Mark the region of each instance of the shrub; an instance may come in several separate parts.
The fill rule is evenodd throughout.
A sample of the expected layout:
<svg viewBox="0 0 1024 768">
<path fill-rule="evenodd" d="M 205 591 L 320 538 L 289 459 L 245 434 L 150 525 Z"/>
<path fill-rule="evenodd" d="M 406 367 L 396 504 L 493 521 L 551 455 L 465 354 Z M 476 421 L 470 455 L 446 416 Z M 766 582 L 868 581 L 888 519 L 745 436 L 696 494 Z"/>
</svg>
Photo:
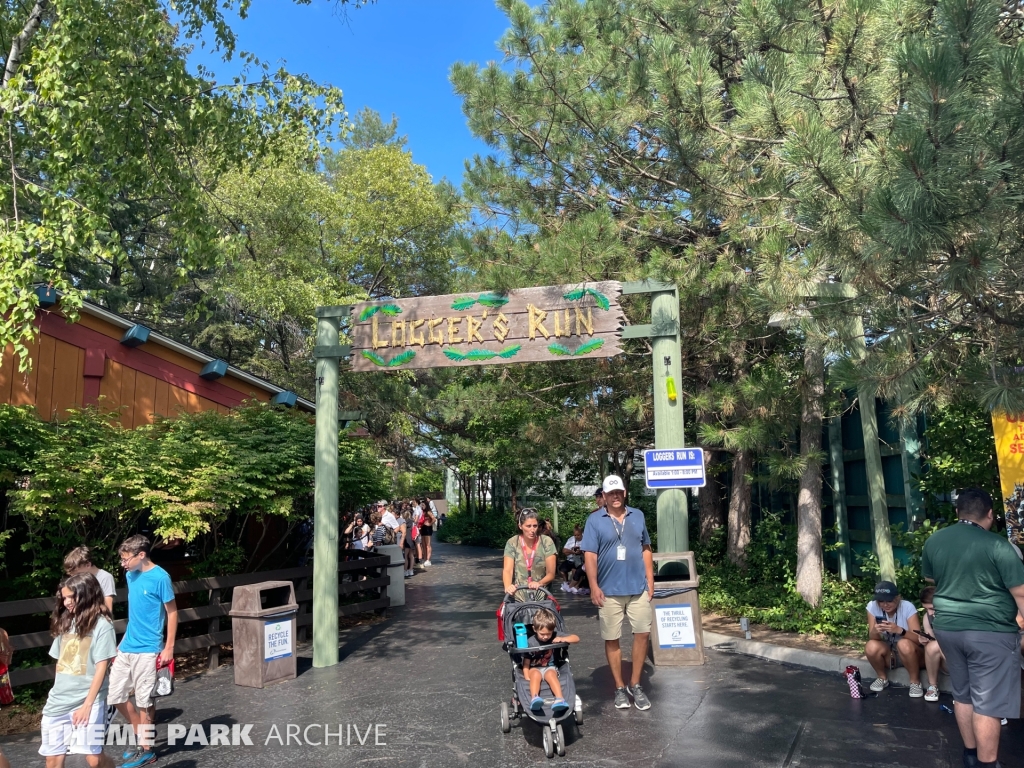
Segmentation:
<svg viewBox="0 0 1024 768">
<path fill-rule="evenodd" d="M 822 604 L 816 609 L 807 605 L 796 590 L 795 579 L 796 553 L 795 549 L 796 535 L 791 527 L 783 526 L 779 516 L 767 514 L 755 528 L 748 550 L 748 568 L 740 570 L 724 557 L 724 531 L 716 533 L 709 544 L 696 547 L 702 608 L 731 616 L 743 616 L 776 630 L 820 634 L 836 642 L 867 640 L 865 607 L 871 596 L 874 578 L 862 578 L 843 582 L 828 572 L 824 575 Z"/>
</svg>

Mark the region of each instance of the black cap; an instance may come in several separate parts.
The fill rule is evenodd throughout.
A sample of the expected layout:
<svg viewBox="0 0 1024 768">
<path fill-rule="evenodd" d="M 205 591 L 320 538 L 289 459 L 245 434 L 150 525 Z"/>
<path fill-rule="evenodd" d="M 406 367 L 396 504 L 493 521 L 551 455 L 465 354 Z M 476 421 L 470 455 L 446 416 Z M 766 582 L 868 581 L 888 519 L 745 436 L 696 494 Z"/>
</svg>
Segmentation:
<svg viewBox="0 0 1024 768">
<path fill-rule="evenodd" d="M 893 601 L 899 594 L 897 586 L 891 582 L 887 581 L 877 583 L 874 589 L 874 596 L 876 601 L 882 601 L 886 602 Z"/>
<path fill-rule="evenodd" d="M 598 486 L 593 495 L 596 497 L 604 494 L 604 491 L 602 486 Z"/>
</svg>

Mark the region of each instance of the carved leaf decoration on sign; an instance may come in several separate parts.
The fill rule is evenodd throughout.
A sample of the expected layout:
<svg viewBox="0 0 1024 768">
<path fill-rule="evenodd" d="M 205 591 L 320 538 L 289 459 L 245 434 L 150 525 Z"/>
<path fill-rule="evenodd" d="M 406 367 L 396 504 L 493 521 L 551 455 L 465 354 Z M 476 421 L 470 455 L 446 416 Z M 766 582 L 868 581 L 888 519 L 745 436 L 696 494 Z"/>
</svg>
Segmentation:
<svg viewBox="0 0 1024 768">
<path fill-rule="evenodd" d="M 548 346 L 548 351 L 554 355 L 563 356 L 582 356 L 600 349 L 604 344 L 604 339 L 595 339 L 584 343 L 574 350 L 570 349 L 564 345 L 559 343 L 553 343 Z"/>
<path fill-rule="evenodd" d="M 607 312 L 610 308 L 610 301 L 606 295 L 596 289 L 590 288 L 579 288 L 563 294 L 563 298 L 569 301 L 579 301 L 588 295 L 593 297 L 598 308 Z"/>
<path fill-rule="evenodd" d="M 376 305 L 369 306 L 363 309 L 359 316 L 359 321 L 362 322 L 371 318 L 379 312 L 389 316 L 396 316 L 402 312 L 401 306 L 390 304 Z"/>
<path fill-rule="evenodd" d="M 415 358 L 416 352 L 413 350 L 407 350 L 397 355 L 390 360 L 387 360 L 377 353 L 369 350 L 363 350 L 361 353 L 363 357 L 369 360 L 379 367 L 397 367 L 409 362 Z"/>
<path fill-rule="evenodd" d="M 464 353 L 449 348 L 444 350 L 444 355 L 448 358 L 457 362 L 468 361 L 484 361 L 499 357 L 504 359 L 508 359 L 512 357 L 520 351 L 521 345 L 516 344 L 508 347 L 498 352 L 484 349 L 477 349 Z"/>
</svg>

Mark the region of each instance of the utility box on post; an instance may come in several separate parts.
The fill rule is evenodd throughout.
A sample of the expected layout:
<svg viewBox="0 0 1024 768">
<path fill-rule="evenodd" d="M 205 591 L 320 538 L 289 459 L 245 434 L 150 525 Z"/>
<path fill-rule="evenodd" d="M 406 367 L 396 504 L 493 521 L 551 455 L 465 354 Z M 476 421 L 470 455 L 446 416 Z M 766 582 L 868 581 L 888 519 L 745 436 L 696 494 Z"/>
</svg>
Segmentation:
<svg viewBox="0 0 1024 768">
<path fill-rule="evenodd" d="M 293 584 L 289 581 L 269 581 L 260 583 L 234 587 L 231 609 L 235 685 L 262 688 L 269 683 L 297 678 L 297 669 L 295 647 L 297 606 Z"/>
<path fill-rule="evenodd" d="M 654 553 L 655 588 L 652 606 L 654 614 L 650 643 L 654 665 L 674 666 L 703 665 L 705 661 L 698 591 L 699 580 L 693 552 L 677 553 Z"/>
</svg>

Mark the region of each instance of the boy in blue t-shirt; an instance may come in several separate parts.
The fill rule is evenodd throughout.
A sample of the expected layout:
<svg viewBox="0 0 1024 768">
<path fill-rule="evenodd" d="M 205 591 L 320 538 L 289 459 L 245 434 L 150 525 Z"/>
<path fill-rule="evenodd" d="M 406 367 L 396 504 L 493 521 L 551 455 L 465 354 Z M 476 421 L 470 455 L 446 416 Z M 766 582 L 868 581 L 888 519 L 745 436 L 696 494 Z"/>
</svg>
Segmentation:
<svg viewBox="0 0 1024 768">
<path fill-rule="evenodd" d="M 121 563 L 126 572 L 128 587 L 128 623 L 111 670 L 108 699 L 132 726 L 136 734 L 136 742 L 141 747 L 137 752 L 132 748 L 125 752 L 122 768 L 137 768 L 155 761 L 156 756 L 152 749 L 152 738 L 155 719 L 155 707 L 152 702 L 152 693 L 156 683 L 157 666 L 165 666 L 172 661 L 178 621 L 173 589 L 168 573 L 149 559 L 150 542 L 145 536 L 135 535 L 125 540 L 119 549 Z M 135 696 L 134 706 L 129 698 L 133 689 Z M 167 632 L 164 640 L 165 612 Z"/>
</svg>

